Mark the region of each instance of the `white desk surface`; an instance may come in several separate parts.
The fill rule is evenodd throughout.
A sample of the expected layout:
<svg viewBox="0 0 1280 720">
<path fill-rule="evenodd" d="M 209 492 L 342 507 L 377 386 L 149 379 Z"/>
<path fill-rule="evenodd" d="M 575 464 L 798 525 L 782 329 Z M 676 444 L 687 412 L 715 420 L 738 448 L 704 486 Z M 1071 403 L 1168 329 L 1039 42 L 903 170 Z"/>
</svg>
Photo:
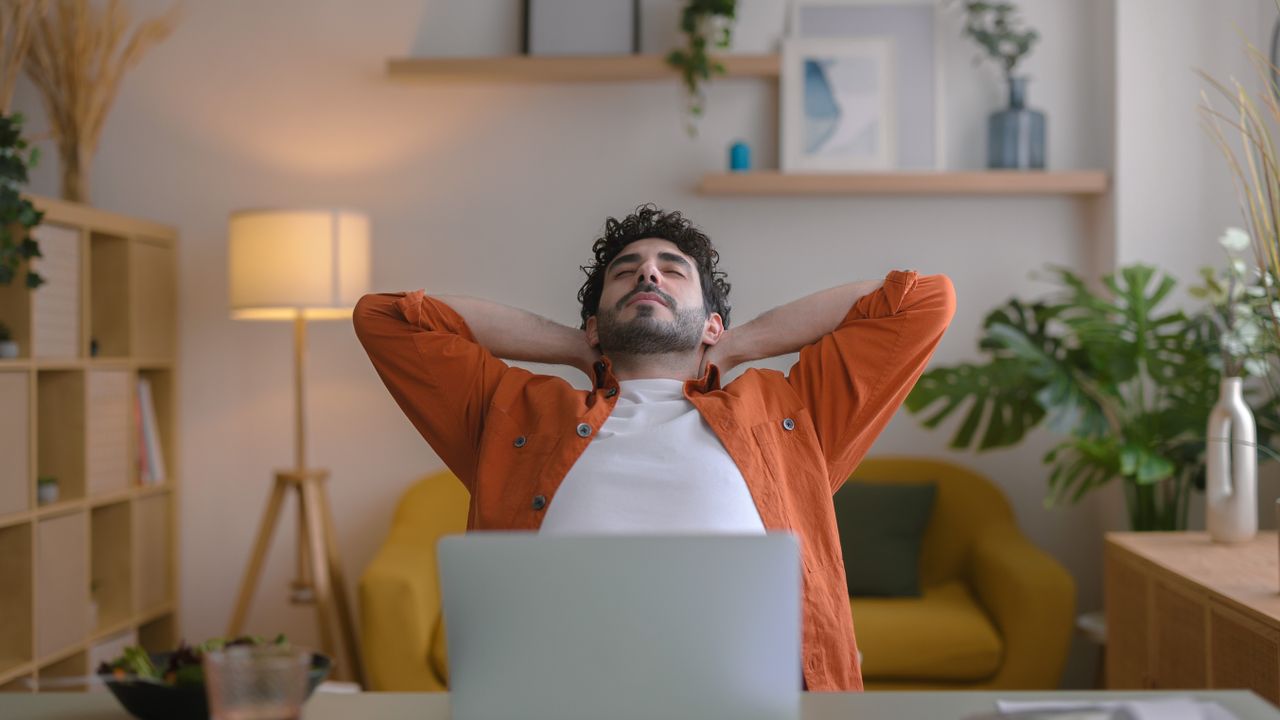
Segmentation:
<svg viewBox="0 0 1280 720">
<path fill-rule="evenodd" d="M 996 699 L 1027 700 L 1068 700 L 1179 697 L 1189 696 L 1219 703 L 1241 720 L 1280 720 L 1280 711 L 1250 691 L 1134 692 L 874 692 L 861 694 L 805 693 L 802 703 L 802 720 L 957 720 L 973 714 L 995 711 Z M 364 693 L 350 695 L 318 694 L 304 707 L 303 720 L 448 720 L 450 716 L 447 693 Z M 128 720 L 128 716 L 108 693 L 50 693 L 38 694 L 0 693 L 0 719 L 9 720 Z"/>
</svg>

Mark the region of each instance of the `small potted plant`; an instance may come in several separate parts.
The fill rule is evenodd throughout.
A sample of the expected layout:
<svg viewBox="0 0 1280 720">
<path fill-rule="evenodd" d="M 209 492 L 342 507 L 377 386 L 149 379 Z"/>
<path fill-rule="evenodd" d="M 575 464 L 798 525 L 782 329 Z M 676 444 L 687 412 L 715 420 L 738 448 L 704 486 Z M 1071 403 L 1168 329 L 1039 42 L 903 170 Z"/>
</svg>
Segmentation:
<svg viewBox="0 0 1280 720">
<path fill-rule="evenodd" d="M 13 340 L 11 332 L 7 325 L 0 323 L 0 359 L 10 359 L 19 357 L 19 347 L 16 341 Z"/>
<path fill-rule="evenodd" d="M 712 75 L 725 73 L 725 67 L 708 54 L 709 46 L 722 50 L 729 47 L 736 14 L 737 0 L 688 0 L 681 13 L 680 27 L 687 40 L 686 47 L 671 51 L 666 58 L 667 64 L 678 70 L 686 90 L 688 115 L 686 129 L 691 137 L 697 135 L 697 121 L 703 114 L 705 103 L 705 83 L 710 81 Z"/>
<path fill-rule="evenodd" d="M 39 505 L 47 505 L 58 501 L 59 497 L 59 487 L 57 477 L 47 475 L 38 477 L 37 486 L 37 500 Z"/>
</svg>

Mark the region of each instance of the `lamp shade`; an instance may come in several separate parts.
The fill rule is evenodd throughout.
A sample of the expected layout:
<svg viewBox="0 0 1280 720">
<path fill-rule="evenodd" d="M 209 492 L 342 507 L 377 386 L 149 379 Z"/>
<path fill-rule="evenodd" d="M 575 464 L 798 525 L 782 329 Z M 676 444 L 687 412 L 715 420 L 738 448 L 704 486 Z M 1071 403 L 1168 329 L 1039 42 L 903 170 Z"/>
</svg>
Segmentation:
<svg viewBox="0 0 1280 720">
<path fill-rule="evenodd" d="M 233 318 L 275 320 L 293 319 L 300 316 L 311 319 L 349 317 L 356 301 L 369 290 L 370 236 L 368 219 L 363 213 L 334 209 L 313 210 L 248 210 L 231 213 L 229 224 L 229 273 L 231 313 Z"/>
</svg>

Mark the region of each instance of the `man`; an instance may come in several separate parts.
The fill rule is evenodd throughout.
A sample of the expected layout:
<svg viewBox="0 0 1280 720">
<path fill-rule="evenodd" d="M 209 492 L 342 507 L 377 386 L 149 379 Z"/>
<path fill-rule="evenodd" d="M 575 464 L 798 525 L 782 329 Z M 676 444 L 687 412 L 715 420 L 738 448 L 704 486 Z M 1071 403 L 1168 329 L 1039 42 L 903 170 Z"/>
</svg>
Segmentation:
<svg viewBox="0 0 1280 720">
<path fill-rule="evenodd" d="M 409 293 L 368 295 L 356 306 L 355 328 L 381 378 L 409 419 L 471 493 L 468 528 L 568 533 L 752 533 L 786 529 L 800 538 L 803 572 L 803 674 L 806 688 L 831 692 L 863 689 L 831 496 L 854 469 L 919 377 L 954 312 L 954 294 L 948 278 L 893 271 L 882 281 L 857 282 L 817 292 L 729 330 L 728 285 L 710 241 L 680 214 L 645 205 L 623 220 L 609 218 L 580 292 L 583 328 L 573 329 L 525 312 L 474 298 Z M 498 358 L 570 365 L 588 373 L 593 388 L 582 392 L 561 379 L 511 367 Z M 798 351 L 799 359 L 788 373 L 751 369 L 722 387 L 721 374 L 737 364 Z"/>
</svg>

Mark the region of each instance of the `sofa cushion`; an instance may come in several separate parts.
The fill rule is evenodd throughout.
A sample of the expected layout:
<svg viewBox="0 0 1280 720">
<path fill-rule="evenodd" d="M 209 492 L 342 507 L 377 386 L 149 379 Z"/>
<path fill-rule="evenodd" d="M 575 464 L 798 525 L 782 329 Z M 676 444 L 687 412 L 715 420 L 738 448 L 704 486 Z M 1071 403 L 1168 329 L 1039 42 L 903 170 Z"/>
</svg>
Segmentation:
<svg viewBox="0 0 1280 720">
<path fill-rule="evenodd" d="M 449 668 L 448 664 L 446 630 L 442 614 L 438 614 L 429 651 L 429 663 L 436 675 L 447 687 L 449 682 Z"/>
<path fill-rule="evenodd" d="M 996 629 L 965 586 L 959 582 L 952 582 L 925 589 L 920 598 L 852 598 L 850 602 L 859 649 L 864 655 L 863 674 L 866 679 L 977 681 L 992 676 L 1000 665 L 1003 647 Z"/>
<path fill-rule="evenodd" d="M 921 541 L 931 516 L 937 488 L 934 483 L 890 484 L 856 481 L 848 481 L 835 495 L 833 499 L 846 573 L 847 587 L 850 596 L 918 597 Z"/>
</svg>

